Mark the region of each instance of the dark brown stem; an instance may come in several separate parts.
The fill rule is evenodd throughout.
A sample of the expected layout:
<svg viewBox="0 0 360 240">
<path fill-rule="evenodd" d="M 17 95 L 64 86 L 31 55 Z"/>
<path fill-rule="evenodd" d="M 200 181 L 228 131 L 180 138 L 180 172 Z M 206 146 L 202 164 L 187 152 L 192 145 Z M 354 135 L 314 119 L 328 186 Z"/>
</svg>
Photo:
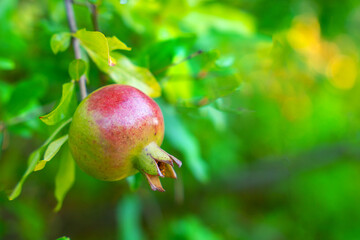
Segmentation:
<svg viewBox="0 0 360 240">
<path fill-rule="evenodd" d="M 76 22 L 73 8 L 73 4 L 71 0 L 63 0 L 65 1 L 65 5 L 67 16 L 69 26 L 72 33 L 75 33 L 77 30 Z M 86 80 L 87 82 L 85 75 L 80 76 L 79 84 L 81 97 L 83 100 L 87 95 L 86 84 Z M 81 59 L 81 55 L 79 39 L 72 37 L 72 40 L 75 57 L 77 59 Z"/>
</svg>

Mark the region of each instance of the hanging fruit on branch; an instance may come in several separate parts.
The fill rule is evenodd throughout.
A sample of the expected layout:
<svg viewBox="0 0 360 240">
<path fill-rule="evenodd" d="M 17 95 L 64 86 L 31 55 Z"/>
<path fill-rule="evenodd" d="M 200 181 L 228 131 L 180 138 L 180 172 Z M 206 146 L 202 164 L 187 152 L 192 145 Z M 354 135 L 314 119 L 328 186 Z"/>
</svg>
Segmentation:
<svg viewBox="0 0 360 240">
<path fill-rule="evenodd" d="M 108 181 L 114 181 L 123 179 L 140 171 L 146 178 L 149 183 L 152 190 L 157 191 L 164 191 L 160 181 L 159 177 L 165 177 L 176 178 L 176 174 L 173 168 L 173 162 L 180 167 L 182 162 L 160 148 L 164 137 L 164 122 L 162 113 L 156 102 L 139 90 L 133 87 L 125 85 L 113 84 L 99 89 L 88 96 L 80 103 L 73 117 L 69 132 L 69 146 L 72 154 L 75 160 L 81 169 L 90 175 L 98 179 Z"/>
</svg>

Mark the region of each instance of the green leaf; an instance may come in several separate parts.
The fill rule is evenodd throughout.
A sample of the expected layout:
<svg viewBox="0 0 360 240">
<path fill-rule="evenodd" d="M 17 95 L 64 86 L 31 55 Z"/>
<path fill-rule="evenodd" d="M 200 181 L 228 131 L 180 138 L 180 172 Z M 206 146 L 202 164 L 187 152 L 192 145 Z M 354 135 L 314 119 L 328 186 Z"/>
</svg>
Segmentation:
<svg viewBox="0 0 360 240">
<path fill-rule="evenodd" d="M 35 167 L 41 158 L 41 157 L 47 146 L 57 135 L 64 127 L 72 121 L 72 119 L 70 118 L 59 126 L 46 141 L 42 146 L 33 152 L 30 156 L 28 160 L 28 167 L 21 179 L 15 187 L 12 192 L 9 196 L 9 200 L 12 200 L 19 196 L 21 192 L 23 183 L 24 183 L 28 176 L 34 171 Z"/>
<path fill-rule="evenodd" d="M 28 160 L 28 167 L 26 171 L 12 192 L 9 197 L 9 200 L 12 200 L 16 198 L 21 192 L 23 183 L 24 183 L 27 178 L 33 171 L 36 165 L 40 159 L 41 158 L 41 154 L 43 150 L 43 147 L 42 147 L 38 149 L 31 154 Z"/>
<path fill-rule="evenodd" d="M 54 34 L 51 38 L 50 42 L 51 48 L 54 54 L 56 54 L 59 52 L 65 51 L 68 47 L 69 47 L 71 38 L 71 34 L 67 32 L 63 32 L 63 33 Z"/>
<path fill-rule="evenodd" d="M 145 93 L 151 97 L 159 97 L 161 94 L 161 90 L 160 86 L 154 77 L 148 69 L 136 66 L 129 59 L 123 55 L 114 52 L 114 57 L 117 63 L 114 67 L 109 68 L 108 73 L 114 82 L 120 84 L 126 84 L 137 88 Z"/>
<path fill-rule="evenodd" d="M 69 65 L 69 74 L 71 77 L 71 79 L 78 81 L 80 78 L 86 71 L 87 65 L 86 67 L 86 62 L 81 59 L 74 59 Z"/>
<path fill-rule="evenodd" d="M 24 113 L 30 109 L 36 101 L 46 93 L 47 79 L 35 76 L 28 80 L 22 81 L 17 84 L 13 90 L 11 94 L 10 98 L 7 103 L 5 112 L 10 116 L 14 117 Z"/>
<path fill-rule="evenodd" d="M 251 110 L 245 107 L 243 102 L 239 100 L 241 98 L 239 97 L 240 93 L 236 91 L 235 92 L 224 97 L 216 99 L 211 105 L 214 108 L 222 112 L 228 113 L 241 115 L 248 114 L 253 112 L 253 110 Z"/>
<path fill-rule="evenodd" d="M 63 201 L 67 193 L 72 186 L 74 182 L 75 178 L 75 163 L 72 156 L 68 146 L 67 143 L 64 147 L 61 157 L 61 160 L 59 169 L 55 179 L 55 196 L 57 200 L 57 204 L 54 210 L 57 212 L 61 209 Z"/>
<path fill-rule="evenodd" d="M 5 58 L 0 58 L 0 70 L 13 70 L 15 68 L 15 64 L 12 60 Z"/>
<path fill-rule="evenodd" d="M 132 49 L 130 48 L 126 45 L 126 44 L 121 41 L 115 36 L 111 37 L 107 37 L 107 38 L 109 49 L 110 52 L 116 50 L 125 50 L 129 51 Z"/>
<path fill-rule="evenodd" d="M 4 104 L 8 102 L 11 96 L 13 90 L 13 86 L 7 83 L 0 81 L 0 107 L 2 110 L 0 110 L 0 112 L 4 110 L 2 108 L 2 104 Z"/>
<path fill-rule="evenodd" d="M 56 108 L 53 111 L 46 115 L 40 117 L 40 118 L 45 124 L 50 125 L 54 125 L 58 123 L 67 118 L 71 117 L 74 112 L 76 108 L 75 90 L 75 86 L 74 81 L 71 81 L 71 82 L 63 84 L 62 92 L 62 96 L 60 102 Z"/>
<path fill-rule="evenodd" d="M 101 32 L 95 31 L 87 31 L 84 29 L 82 29 L 77 31 L 77 32 L 73 34 L 74 36 L 75 37 L 79 39 L 80 43 L 85 49 L 92 59 L 97 65 L 102 65 L 103 68 L 110 65 L 111 64 L 111 60 L 109 52 L 109 48 L 107 38 Z"/>
<path fill-rule="evenodd" d="M 75 33 L 74 36 L 78 38 L 81 44 L 98 67 L 102 71 L 109 75 L 115 83 L 130 85 L 139 89 L 151 97 L 157 97 L 161 95 L 161 90 L 159 84 L 149 70 L 141 67 L 136 66 L 126 57 L 118 53 L 113 53 L 113 59 L 110 55 L 110 50 L 107 38 L 102 33 L 89 31 L 82 29 Z M 118 41 L 113 39 L 112 37 L 110 41 L 112 49 L 117 49 L 120 47 Z"/>
<path fill-rule="evenodd" d="M 130 190 L 133 191 L 137 190 L 139 188 L 143 177 L 141 177 L 143 176 L 139 173 L 136 174 L 128 177 L 126 179 L 129 185 Z"/>
<path fill-rule="evenodd" d="M 252 35 L 255 31 L 255 22 L 253 16 L 236 8 L 224 5 L 215 1 L 214 3 L 205 5 L 197 8 L 182 19 L 182 22 L 185 28 L 203 35 L 214 30 L 224 32 L 229 32 L 241 34 L 246 35 Z"/>
<path fill-rule="evenodd" d="M 183 218 L 177 219 L 170 223 L 168 227 L 170 231 L 174 234 L 169 236 L 170 239 L 185 239 L 208 240 L 217 240 L 224 239 L 205 224 L 200 221 L 197 217 L 189 215 Z"/>
<path fill-rule="evenodd" d="M 5 210 L 12 216 L 19 221 L 17 225 L 20 227 L 19 234 L 21 232 L 20 239 L 35 240 L 46 239 L 44 230 L 46 225 L 46 221 L 39 207 L 43 204 L 40 202 L 25 203 L 24 201 L 19 201 L 13 202 L 4 207 L 4 199 L 2 198 L 2 203 L 1 211 Z M 7 224 L 4 225 L 5 222 L 2 216 L 1 226 L 7 233 Z M 5 237 L 2 229 L 1 238 L 2 240 L 7 239 L 6 234 Z M 11 237 L 9 239 L 17 239 L 17 236 Z"/>
<path fill-rule="evenodd" d="M 59 126 L 51 135 L 42 146 L 45 146 L 46 147 L 49 143 L 53 141 L 53 140 L 62 129 L 68 124 L 72 121 L 72 118 L 70 118 L 68 119 Z"/>
<path fill-rule="evenodd" d="M 159 103 L 163 111 L 165 122 L 167 123 L 166 126 L 170 126 L 165 129 L 165 136 L 173 147 L 177 149 L 184 154 L 184 165 L 187 166 L 194 176 L 197 179 L 202 182 L 206 182 L 209 178 L 208 167 L 207 163 L 204 160 L 201 155 L 199 142 L 191 132 L 187 129 L 185 125 L 177 115 L 173 108 L 167 105 Z"/>
<path fill-rule="evenodd" d="M 195 35 L 187 35 L 189 36 L 184 36 L 156 43 L 149 46 L 147 50 L 145 56 L 149 57 L 149 68 L 155 75 L 164 74 L 168 68 L 173 62 L 174 57 L 181 54 L 185 53 L 189 55 L 191 54 L 190 49 L 194 44 L 196 39 Z"/>
<path fill-rule="evenodd" d="M 143 233 L 141 225 L 141 204 L 140 200 L 137 195 L 132 195 L 128 195 L 123 197 L 121 203 L 120 201 L 117 207 L 116 218 L 117 218 L 119 234 L 117 239 L 128 240 L 139 240 L 144 239 Z"/>
<path fill-rule="evenodd" d="M 68 237 L 62 236 L 64 237 L 57 238 L 56 240 L 72 240 Z"/>
<path fill-rule="evenodd" d="M 4 125 L 0 122 L 0 158 L 1 160 L 2 150 L 4 138 L 4 133 L 5 129 Z"/>
<path fill-rule="evenodd" d="M 238 90 L 241 84 L 241 79 L 232 65 L 231 59 L 219 58 L 219 54 L 215 51 L 210 51 L 208 52 L 204 52 L 196 57 L 188 60 L 185 64 L 180 64 L 172 67 L 168 72 L 166 81 L 163 82 L 163 88 L 168 101 L 173 104 L 186 107 L 200 107 L 210 103 L 235 91 Z"/>
<path fill-rule="evenodd" d="M 36 166 L 34 170 L 34 171 L 38 171 L 43 169 L 48 161 L 49 161 L 58 153 L 60 149 L 67 140 L 68 139 L 68 135 L 67 134 L 57 139 L 50 143 L 45 152 L 44 156 L 44 160 L 39 161 Z"/>
</svg>

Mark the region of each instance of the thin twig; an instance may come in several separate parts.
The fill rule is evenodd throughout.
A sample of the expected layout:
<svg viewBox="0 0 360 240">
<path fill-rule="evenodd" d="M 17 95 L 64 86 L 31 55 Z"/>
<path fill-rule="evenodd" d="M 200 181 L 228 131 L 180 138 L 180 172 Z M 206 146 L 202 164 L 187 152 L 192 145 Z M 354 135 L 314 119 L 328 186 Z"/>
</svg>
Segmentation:
<svg viewBox="0 0 360 240">
<path fill-rule="evenodd" d="M 93 26 L 95 31 L 100 31 L 98 23 L 98 14 L 97 5 L 93 4 L 89 4 L 91 5 L 89 6 L 91 11 L 92 20 Z"/>
<path fill-rule="evenodd" d="M 89 8 L 91 13 L 91 17 L 93 26 L 93 30 L 96 31 L 100 31 L 100 27 L 98 21 L 98 6 L 95 4 L 89 3 Z M 106 84 L 106 76 L 100 71 L 99 70 L 98 74 L 101 84 L 104 85 Z"/>
<path fill-rule="evenodd" d="M 63 0 L 65 1 L 65 5 L 67 16 L 69 26 L 72 33 L 75 33 L 77 30 L 76 22 L 72 2 L 71 0 Z M 83 99 L 87 96 L 86 83 L 86 79 L 85 75 L 82 75 L 79 81 L 80 90 L 81 98 Z M 81 59 L 81 57 L 80 44 L 78 39 L 72 36 L 72 40 L 75 57 L 77 59 Z"/>
</svg>

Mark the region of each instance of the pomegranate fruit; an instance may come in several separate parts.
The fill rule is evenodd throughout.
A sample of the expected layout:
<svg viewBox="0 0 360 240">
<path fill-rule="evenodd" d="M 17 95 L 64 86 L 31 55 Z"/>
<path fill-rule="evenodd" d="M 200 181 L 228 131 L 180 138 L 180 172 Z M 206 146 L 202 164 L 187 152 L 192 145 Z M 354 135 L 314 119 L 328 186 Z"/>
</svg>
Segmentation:
<svg viewBox="0 0 360 240">
<path fill-rule="evenodd" d="M 152 99 L 136 88 L 125 85 L 115 84 L 106 86 L 95 91 L 85 98 L 79 105 L 74 114 L 69 133 L 69 146 L 72 154 L 75 160 L 81 169 L 90 175 L 98 179 L 108 181 L 114 181 L 123 179 L 140 171 L 146 178 L 149 183 L 152 190 L 163 191 L 164 190 L 158 177 L 167 177 L 176 178 L 176 174 L 173 168 L 173 161 L 180 167 L 182 163 L 175 157 L 167 153 L 159 147 L 162 143 L 164 136 L 164 122 L 162 113 L 158 105 Z"/>
</svg>

